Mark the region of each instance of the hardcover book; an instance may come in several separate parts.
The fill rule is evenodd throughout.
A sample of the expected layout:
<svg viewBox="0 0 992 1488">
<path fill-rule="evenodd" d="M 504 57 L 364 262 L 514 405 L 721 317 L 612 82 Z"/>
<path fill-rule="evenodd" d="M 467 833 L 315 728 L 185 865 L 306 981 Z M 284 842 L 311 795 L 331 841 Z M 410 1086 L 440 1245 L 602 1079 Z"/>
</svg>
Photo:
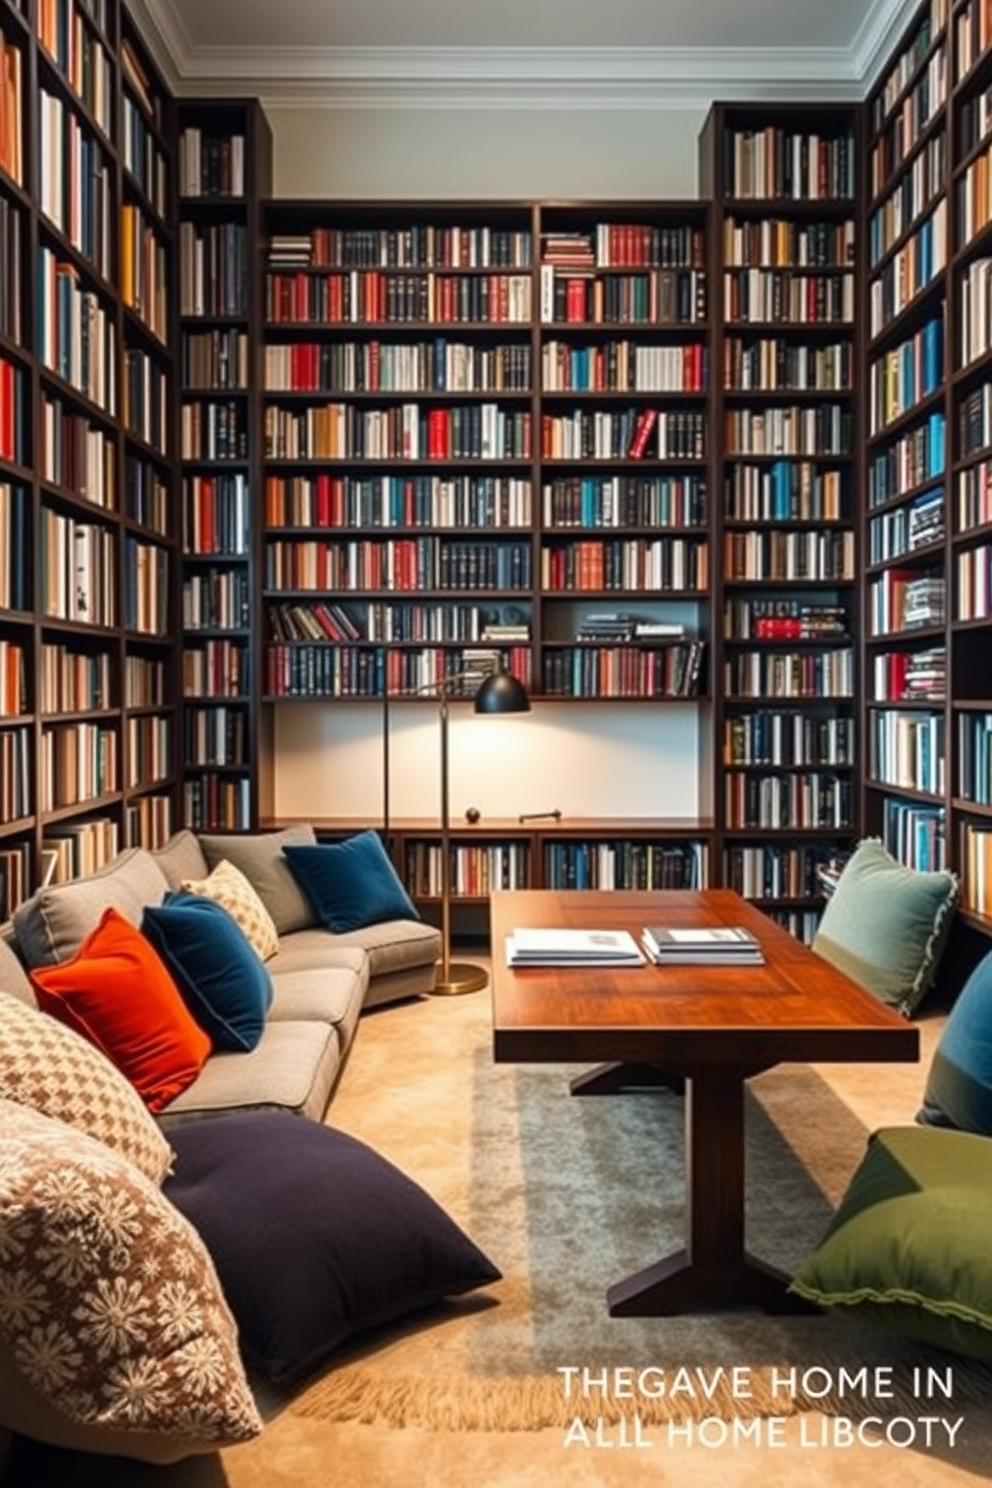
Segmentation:
<svg viewBox="0 0 992 1488">
<path fill-rule="evenodd" d="M 630 934 L 622 930 L 584 930 L 525 928 L 515 930 L 506 940 L 507 965 L 512 966 L 599 965 L 619 966 L 643 965 L 644 957 Z"/>
<path fill-rule="evenodd" d="M 677 963 L 714 964 L 761 964 L 764 960 L 759 941 L 750 931 L 742 927 L 676 928 L 646 926 L 642 932 L 642 942 L 650 958 L 658 964 Z"/>
</svg>

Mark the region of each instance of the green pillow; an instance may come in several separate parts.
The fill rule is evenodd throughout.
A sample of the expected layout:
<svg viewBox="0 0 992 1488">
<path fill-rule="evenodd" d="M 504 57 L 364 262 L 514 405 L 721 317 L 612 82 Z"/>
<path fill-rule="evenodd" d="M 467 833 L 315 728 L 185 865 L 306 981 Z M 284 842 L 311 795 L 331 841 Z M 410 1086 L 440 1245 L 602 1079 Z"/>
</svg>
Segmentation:
<svg viewBox="0 0 992 1488">
<path fill-rule="evenodd" d="M 932 983 L 950 928 L 958 892 L 957 877 L 948 871 L 924 872 L 907 868 L 891 856 L 879 839 L 862 840 L 842 871 L 835 891 L 828 901 L 812 949 L 887 1004 L 910 1016 Z"/>
<path fill-rule="evenodd" d="M 992 1360 L 992 1142 L 986 1137 L 946 1129 L 900 1126 L 879 1131 L 873 1137 L 821 1242 L 793 1279 L 791 1291 L 822 1306 L 848 1310 L 859 1319 L 883 1324 L 914 1338 L 987 1361 Z"/>
</svg>

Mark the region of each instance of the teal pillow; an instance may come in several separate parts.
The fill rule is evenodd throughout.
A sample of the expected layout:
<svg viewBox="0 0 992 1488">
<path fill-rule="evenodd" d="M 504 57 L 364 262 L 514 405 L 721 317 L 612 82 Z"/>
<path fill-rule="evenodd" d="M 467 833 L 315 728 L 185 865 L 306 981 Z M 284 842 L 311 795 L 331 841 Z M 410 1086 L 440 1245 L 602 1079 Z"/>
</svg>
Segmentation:
<svg viewBox="0 0 992 1488">
<path fill-rule="evenodd" d="M 926 1124 L 951 1127 L 992 1137 L 992 953 L 991 949 L 974 969 L 952 1008 L 933 1056 L 922 1104 L 916 1120 Z"/>
<path fill-rule="evenodd" d="M 992 1362 L 992 1145 L 987 1138 L 968 1133 L 916 1126 L 882 1129 L 869 1140 L 867 1150 L 823 1239 L 792 1280 L 791 1290 L 808 1300 L 930 1343 Z"/>
<path fill-rule="evenodd" d="M 842 871 L 835 890 L 826 905 L 812 949 L 887 1004 L 910 1016 L 932 983 L 950 928 L 957 897 L 957 879 L 950 871 L 924 872 L 907 868 L 891 856 L 878 838 L 862 841 Z"/>
<path fill-rule="evenodd" d="M 145 908 L 140 929 L 161 957 L 197 1023 L 208 1033 L 216 1050 L 247 1052 L 255 1047 L 261 1037 L 273 990 L 270 973 L 231 914 L 217 902 L 191 892 L 168 893 L 162 906 Z"/>
<path fill-rule="evenodd" d="M 333 931 L 341 933 L 393 919 L 419 919 L 418 914 L 384 849 L 377 833 L 368 829 L 340 843 L 310 846 L 286 844 L 283 849 L 289 868 L 309 900 L 320 923 Z"/>
</svg>

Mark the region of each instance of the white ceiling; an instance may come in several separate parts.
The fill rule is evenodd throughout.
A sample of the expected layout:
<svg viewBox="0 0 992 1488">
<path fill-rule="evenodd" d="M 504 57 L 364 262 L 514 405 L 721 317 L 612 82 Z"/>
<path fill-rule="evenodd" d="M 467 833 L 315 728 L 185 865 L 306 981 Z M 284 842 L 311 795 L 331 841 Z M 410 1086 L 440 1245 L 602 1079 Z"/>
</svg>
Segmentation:
<svg viewBox="0 0 992 1488">
<path fill-rule="evenodd" d="M 604 88 L 618 106 L 644 106 L 661 91 L 670 100 L 701 96 L 801 96 L 805 84 L 820 84 L 820 96 L 860 96 L 916 0 L 315 0 L 129 0 L 133 11 L 175 86 L 182 90 L 254 91 L 268 98 L 299 95 L 380 106 L 386 94 L 405 101 L 460 101 L 463 107 L 503 91 L 516 102 L 528 88 L 549 107 L 558 93 L 575 101 L 584 87 L 601 104 Z"/>
</svg>

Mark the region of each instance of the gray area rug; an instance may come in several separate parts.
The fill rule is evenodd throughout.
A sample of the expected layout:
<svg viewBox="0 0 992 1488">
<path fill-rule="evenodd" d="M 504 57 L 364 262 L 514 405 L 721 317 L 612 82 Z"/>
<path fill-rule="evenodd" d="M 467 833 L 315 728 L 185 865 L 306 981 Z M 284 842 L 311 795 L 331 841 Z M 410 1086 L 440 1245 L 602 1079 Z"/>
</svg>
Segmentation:
<svg viewBox="0 0 992 1488">
<path fill-rule="evenodd" d="M 325 1420 L 354 1420 L 465 1431 L 529 1430 L 566 1425 L 578 1414 L 607 1421 L 630 1417 L 631 1397 L 615 1393 L 628 1372 L 650 1371 L 650 1395 L 634 1387 L 642 1421 L 783 1415 L 802 1410 L 876 1411 L 875 1379 L 886 1380 L 888 1410 L 918 1405 L 914 1370 L 926 1365 L 951 1374 L 957 1404 L 990 1399 L 987 1372 L 836 1316 L 770 1316 L 751 1310 L 654 1319 L 610 1319 L 604 1306 L 607 1286 L 680 1247 L 683 1237 L 684 1135 L 682 1099 L 666 1091 L 577 1099 L 567 1092 L 575 1067 L 493 1065 L 486 995 L 454 1004 L 394 1010 L 367 1031 L 379 1057 L 403 1039 L 410 1085 L 363 1105 L 350 1084 L 330 1115 L 417 1176 L 498 1264 L 505 1279 L 484 1295 L 454 1303 L 365 1341 L 287 1405 L 292 1412 Z M 747 1244 L 752 1252 L 789 1273 L 817 1242 L 864 1148 L 868 1129 L 815 1069 L 795 1065 L 755 1079 L 747 1093 Z M 433 1024 L 433 1067 L 420 1100 L 419 1038 Z M 363 1030 L 357 1061 L 367 1057 Z"/>
</svg>

